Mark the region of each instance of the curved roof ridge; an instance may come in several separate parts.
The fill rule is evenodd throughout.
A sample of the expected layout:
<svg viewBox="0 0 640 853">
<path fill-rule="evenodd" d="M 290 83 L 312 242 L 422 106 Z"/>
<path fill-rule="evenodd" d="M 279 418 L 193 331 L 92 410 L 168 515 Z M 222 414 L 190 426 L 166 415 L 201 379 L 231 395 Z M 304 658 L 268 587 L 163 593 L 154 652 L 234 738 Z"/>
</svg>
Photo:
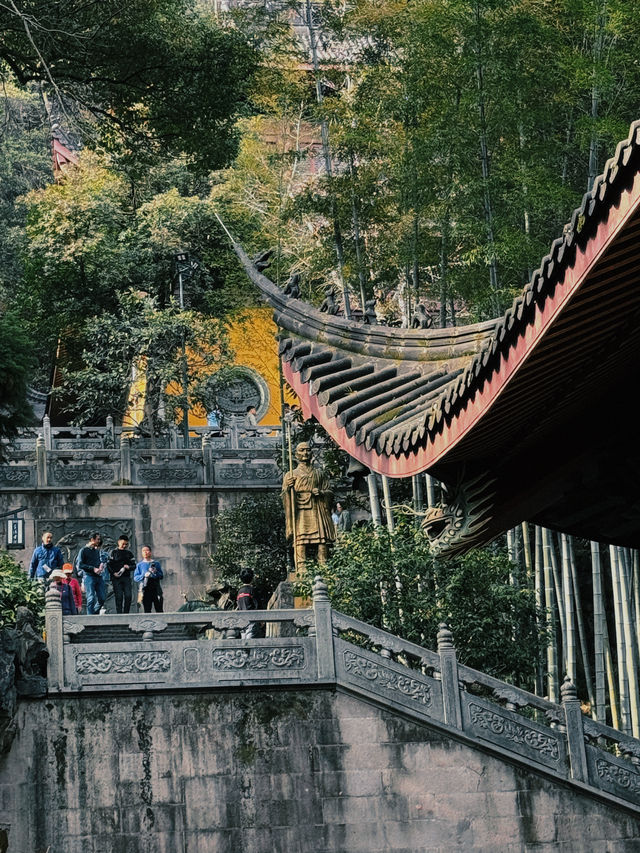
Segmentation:
<svg viewBox="0 0 640 853">
<path fill-rule="evenodd" d="M 347 351 L 378 358 L 426 361 L 475 354 L 492 334 L 499 319 L 492 319 L 472 324 L 446 328 L 416 329 L 398 328 L 380 325 L 367 325 L 338 316 L 329 315 L 303 301 L 285 295 L 281 289 L 264 275 L 258 271 L 242 247 L 231 237 L 233 247 L 249 277 L 260 290 L 264 299 L 274 308 L 274 319 L 278 326 L 295 335 L 310 341 L 335 346 Z"/>
</svg>

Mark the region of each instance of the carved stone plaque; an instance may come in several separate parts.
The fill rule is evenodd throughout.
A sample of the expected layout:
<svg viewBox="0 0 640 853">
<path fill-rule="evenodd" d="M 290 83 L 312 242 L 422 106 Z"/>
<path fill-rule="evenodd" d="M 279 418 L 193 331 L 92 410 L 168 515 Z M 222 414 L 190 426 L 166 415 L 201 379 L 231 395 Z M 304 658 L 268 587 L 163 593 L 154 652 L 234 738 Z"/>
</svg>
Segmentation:
<svg viewBox="0 0 640 853">
<path fill-rule="evenodd" d="M 427 707 L 432 704 L 431 690 L 429 685 L 416 679 L 401 674 L 390 668 L 368 659 L 351 651 L 344 651 L 344 665 L 346 672 L 357 678 L 372 685 L 401 693 L 405 696 Z"/>
<path fill-rule="evenodd" d="M 31 469 L 25 467 L 21 467 L 6 465 L 0 466 L 0 483 L 12 485 L 22 485 L 29 484 L 31 480 Z"/>
<path fill-rule="evenodd" d="M 237 671 L 242 670 L 266 670 L 270 669 L 283 670 L 302 669 L 305 664 L 305 658 L 304 649 L 300 646 L 289 646 L 287 647 L 265 647 L 249 649 L 225 649 L 213 650 L 213 670 Z"/>
<path fill-rule="evenodd" d="M 86 675 L 99 674 L 158 673 L 164 673 L 169 671 L 171 664 L 169 652 L 164 650 L 161 651 L 129 652 L 99 653 L 81 653 L 76 656 L 76 673 Z"/>
<path fill-rule="evenodd" d="M 560 752 L 558 739 L 554 735 L 543 733 L 524 724 L 517 723 L 510 717 L 480 706 L 475 703 L 470 703 L 469 712 L 472 725 L 476 732 L 486 739 L 504 743 L 508 747 L 522 745 L 532 750 L 542 757 L 555 761 L 559 759 Z"/>
</svg>

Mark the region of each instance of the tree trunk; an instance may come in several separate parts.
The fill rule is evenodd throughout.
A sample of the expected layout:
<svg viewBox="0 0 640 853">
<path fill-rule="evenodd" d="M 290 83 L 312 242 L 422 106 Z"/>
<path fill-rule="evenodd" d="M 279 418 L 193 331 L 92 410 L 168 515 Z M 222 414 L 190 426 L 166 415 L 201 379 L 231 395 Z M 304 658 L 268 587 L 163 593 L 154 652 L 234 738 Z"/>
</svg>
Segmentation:
<svg viewBox="0 0 640 853">
<path fill-rule="evenodd" d="M 493 212 L 489 180 L 490 176 L 490 167 L 488 145 L 485 100 L 484 69 L 482 51 L 483 36 L 482 29 L 482 18 L 480 10 L 480 4 L 477 0 L 475 5 L 476 19 L 476 78 L 478 97 L 477 104 L 480 122 L 480 148 L 483 194 L 484 215 L 489 253 L 489 272 L 491 292 L 496 316 L 500 314 L 502 310 L 499 294 L 499 285 L 494 233 Z"/>
<path fill-rule="evenodd" d="M 326 119 L 322 118 L 320 123 L 322 147 L 326 173 L 334 237 L 334 246 L 336 254 L 339 280 L 344 302 L 345 317 L 350 320 L 351 314 L 349 296 L 344 277 L 344 256 L 342 234 L 338 219 L 336 202 L 332 184 L 333 177 L 329 141 L 328 127 Z M 315 79 L 316 100 L 319 106 L 323 104 L 323 96 L 318 63 L 316 38 L 310 0 L 306 0 L 306 23 L 309 35 L 312 63 Z"/>
<path fill-rule="evenodd" d="M 577 673 L 576 660 L 575 631 L 574 601 L 569 552 L 569 540 L 565 534 L 561 534 L 562 560 L 562 579 L 563 603 L 565 614 L 566 637 L 565 652 L 565 661 L 567 674 L 575 686 Z"/>
<path fill-rule="evenodd" d="M 602 57 L 605 29 L 607 17 L 607 2 L 604 0 L 598 12 L 592 49 L 592 77 L 591 100 L 591 131 L 589 151 L 589 161 L 587 187 L 587 191 L 591 190 L 599 171 L 598 166 L 598 155 L 599 141 L 597 129 L 597 124 L 599 116 L 599 107 L 600 97 L 598 81 L 598 67 Z"/>
<path fill-rule="evenodd" d="M 573 539 L 568 536 L 569 544 L 569 554 L 571 575 L 574 598 L 579 641 L 587 691 L 591 708 L 593 709 L 595 704 L 595 700 L 589 655 L 589 648 L 588 648 L 582 610 L 580 592 L 577 575 L 573 545 Z"/>
<path fill-rule="evenodd" d="M 620 723 L 621 729 L 625 734 L 630 734 L 630 714 L 628 690 L 627 669 L 625 653 L 624 632 L 621 598 L 622 592 L 618 562 L 618 556 L 616 546 L 610 545 L 609 549 L 614 605 L 614 622 L 615 626 L 620 712 Z"/>
</svg>

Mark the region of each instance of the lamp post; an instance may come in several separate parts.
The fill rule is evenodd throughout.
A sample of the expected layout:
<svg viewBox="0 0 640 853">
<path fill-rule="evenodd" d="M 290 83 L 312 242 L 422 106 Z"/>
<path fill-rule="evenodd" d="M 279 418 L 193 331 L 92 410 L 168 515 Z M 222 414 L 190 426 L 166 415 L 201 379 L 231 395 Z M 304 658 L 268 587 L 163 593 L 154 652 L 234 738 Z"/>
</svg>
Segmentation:
<svg viewBox="0 0 640 853">
<path fill-rule="evenodd" d="M 189 415 L 188 392 L 188 367 L 186 351 L 185 333 L 183 328 L 181 335 L 182 386 L 183 392 L 183 442 L 185 450 L 189 448 Z M 174 258 L 178 275 L 179 295 L 179 307 L 182 312 L 185 306 L 184 301 L 184 281 L 192 272 L 189 256 L 187 252 L 182 251 L 175 254 Z"/>
</svg>

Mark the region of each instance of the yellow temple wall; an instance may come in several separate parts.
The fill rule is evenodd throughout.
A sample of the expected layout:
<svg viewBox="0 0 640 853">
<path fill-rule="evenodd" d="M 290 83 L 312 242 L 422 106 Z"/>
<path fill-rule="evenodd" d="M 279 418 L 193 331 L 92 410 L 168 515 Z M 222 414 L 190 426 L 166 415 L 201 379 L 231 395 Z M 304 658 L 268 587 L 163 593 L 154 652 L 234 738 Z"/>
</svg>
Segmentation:
<svg viewBox="0 0 640 853">
<path fill-rule="evenodd" d="M 267 307 L 249 308 L 227 326 L 230 346 L 234 354 L 233 365 L 250 368 L 260 375 L 268 387 L 269 395 L 269 407 L 259 423 L 264 426 L 279 424 L 281 419 L 278 356 L 277 327 L 272 318 L 272 309 Z M 131 406 L 123 421 L 124 425 L 136 425 L 142 421 L 145 383 L 144 368 L 142 364 L 132 384 Z M 206 413 L 200 406 L 190 408 L 189 422 L 191 426 L 204 426 L 207 422 Z M 285 385 L 284 394 L 285 402 L 291 405 L 297 405 L 299 401 L 295 394 Z M 177 387 L 173 392 L 180 393 Z"/>
</svg>

